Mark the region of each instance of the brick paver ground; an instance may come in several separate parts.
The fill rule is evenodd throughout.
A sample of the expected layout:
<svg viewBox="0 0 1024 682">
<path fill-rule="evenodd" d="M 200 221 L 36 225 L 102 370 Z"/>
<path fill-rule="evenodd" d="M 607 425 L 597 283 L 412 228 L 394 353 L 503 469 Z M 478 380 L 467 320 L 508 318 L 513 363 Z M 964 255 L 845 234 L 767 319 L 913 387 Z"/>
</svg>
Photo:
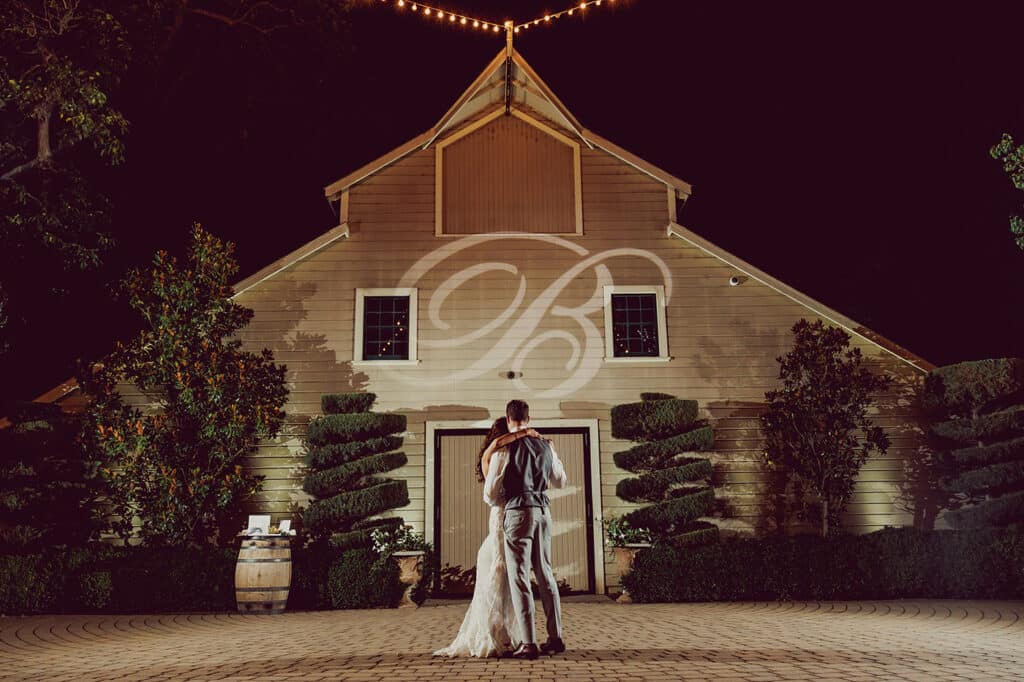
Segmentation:
<svg viewBox="0 0 1024 682">
<path fill-rule="evenodd" d="M 0 679 L 51 680 L 354 680 L 592 680 L 661 680 L 700 679 L 756 681 L 781 680 L 1024 680 L 1024 602 L 911 602 L 679 604 L 622 606 L 600 599 L 565 603 L 564 622 L 570 652 L 534 662 L 432 658 L 429 652 L 448 643 L 458 628 L 466 602 L 430 604 L 420 609 L 288 613 L 278 616 L 240 616 L 235 614 L 126 616 L 75 616 L 0 618 Z"/>
</svg>

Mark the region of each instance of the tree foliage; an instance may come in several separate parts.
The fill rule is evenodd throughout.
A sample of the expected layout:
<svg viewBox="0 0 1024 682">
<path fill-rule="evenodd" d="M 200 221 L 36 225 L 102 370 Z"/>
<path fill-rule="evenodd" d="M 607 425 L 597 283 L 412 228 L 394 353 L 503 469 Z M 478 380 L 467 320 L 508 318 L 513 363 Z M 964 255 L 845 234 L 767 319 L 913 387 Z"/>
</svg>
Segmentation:
<svg viewBox="0 0 1024 682">
<path fill-rule="evenodd" d="M 0 204 L 3 208 L 0 235 L 5 247 L 0 252 L 0 330 L 13 318 L 26 320 L 25 301 L 40 284 L 39 270 L 50 272 L 46 280 L 56 292 L 61 290 L 56 272 L 94 269 L 113 242 L 107 232 L 107 201 L 85 177 L 90 155 L 114 166 L 124 160 L 127 120 L 112 103 L 112 93 L 128 66 L 130 50 L 122 24 L 114 14 L 87 3 L 71 0 L 13 0 L 0 4 L 0 158 Z"/>
<path fill-rule="evenodd" d="M 1003 164 L 1003 168 L 1016 189 L 1024 191 L 1024 145 L 1017 146 L 1011 134 L 1004 133 L 1000 141 L 990 149 L 990 155 Z M 1016 215 L 1010 217 L 1010 230 L 1018 247 L 1024 250 L 1024 217 Z"/>
<path fill-rule="evenodd" d="M 242 468 L 241 460 L 260 440 L 275 438 L 283 423 L 286 398 L 285 368 L 275 364 L 270 350 L 257 354 L 245 351 L 234 335 L 250 321 L 253 312 L 231 301 L 230 281 L 237 273 L 232 247 L 195 225 L 187 265 L 160 251 L 148 271 L 134 270 L 122 285 L 131 306 L 143 319 L 143 329 L 132 341 L 117 344 L 109 357 L 82 377 L 87 392 L 96 398 L 89 411 L 91 443 L 105 458 L 103 473 L 116 516 L 115 529 L 123 538 L 132 534 L 134 517 L 140 522 L 139 534 L 149 543 L 177 545 L 209 540 L 223 514 L 234 509 L 241 499 L 258 491 L 262 480 Z M 142 392 L 144 405 L 128 404 L 118 390 L 125 383 Z"/>
<path fill-rule="evenodd" d="M 58 406 L 50 404 L 27 403 L 7 406 L 6 411 L 11 424 L 0 430 L 0 540 L 7 551 L 17 548 L 31 551 L 61 545 L 83 545 L 99 531 L 95 502 L 99 494 L 98 463 L 85 455 L 80 443 L 81 417 L 63 413 Z"/>
<path fill-rule="evenodd" d="M 849 349 L 849 335 L 844 331 L 817 321 L 802 320 L 794 325 L 795 344 L 790 352 L 779 358 L 781 388 L 766 392 L 767 410 L 761 419 L 765 440 L 764 460 L 768 467 L 788 473 L 802 491 L 811 493 L 820 505 L 820 526 L 822 535 L 827 536 L 851 496 L 857 474 L 873 452 L 884 454 L 889 446 L 889 438 L 868 416 L 872 393 L 886 390 L 891 382 L 889 378 L 876 375 L 864 366 L 860 349 Z"/>
</svg>

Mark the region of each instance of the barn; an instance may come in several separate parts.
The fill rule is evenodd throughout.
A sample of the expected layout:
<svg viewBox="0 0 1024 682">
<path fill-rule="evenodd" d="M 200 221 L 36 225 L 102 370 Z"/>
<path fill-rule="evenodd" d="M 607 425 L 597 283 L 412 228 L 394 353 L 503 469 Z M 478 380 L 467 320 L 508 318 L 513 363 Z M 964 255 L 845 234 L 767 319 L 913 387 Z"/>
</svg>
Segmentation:
<svg viewBox="0 0 1024 682">
<path fill-rule="evenodd" d="M 714 465 L 729 514 L 719 522 L 724 532 L 755 533 L 764 525 L 767 483 L 760 462 L 758 414 L 778 375 L 777 357 L 790 349 L 792 325 L 801 318 L 820 319 L 846 330 L 874 367 L 898 379 L 876 415 L 893 440 L 889 453 L 866 464 L 843 524 L 856 533 L 913 522 L 898 500 L 904 458 L 922 439 L 909 395 L 930 364 L 684 228 L 681 216 L 692 187 L 583 126 L 518 52 L 510 48 L 498 54 L 435 125 L 407 143 L 326 186 L 325 195 L 338 212 L 339 225 L 237 284 L 236 300 L 256 312 L 241 338 L 250 349 L 270 348 L 289 371 L 289 428 L 277 442 L 263 444 L 247 463 L 267 481 L 249 511 L 290 517 L 308 501 L 301 489 L 303 425 L 319 413 L 321 394 L 365 390 L 378 394 L 377 410 L 403 412 L 409 420 L 403 448 L 410 461 L 394 475 L 408 481 L 411 503 L 396 512 L 439 547 L 442 563 L 470 569 L 485 528 L 485 510 L 473 472 L 474 457 L 487 427 L 512 397 L 529 401 L 535 427 L 552 437 L 569 471 L 570 485 L 553 500 L 555 570 L 573 591 L 602 593 L 618 584 L 611 555 L 603 546 L 600 519 L 632 508 L 615 496 L 615 484 L 629 474 L 616 468 L 611 455 L 630 444 L 612 438 L 609 417 L 612 406 L 637 400 L 644 390 L 698 400 L 702 414 L 715 426 Z"/>
</svg>

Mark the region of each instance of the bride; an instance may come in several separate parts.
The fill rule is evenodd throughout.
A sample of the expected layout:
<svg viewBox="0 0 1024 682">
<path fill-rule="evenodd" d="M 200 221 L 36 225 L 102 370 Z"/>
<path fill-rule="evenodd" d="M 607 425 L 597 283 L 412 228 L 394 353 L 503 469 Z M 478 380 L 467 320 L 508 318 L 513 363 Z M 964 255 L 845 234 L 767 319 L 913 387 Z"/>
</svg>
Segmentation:
<svg viewBox="0 0 1024 682">
<path fill-rule="evenodd" d="M 488 532 L 478 551 L 476 566 L 476 579 L 473 596 L 457 635 L 449 646 L 434 652 L 435 656 L 462 656 L 485 657 L 499 656 L 513 649 L 523 640 L 513 610 L 504 554 L 504 500 L 502 496 L 502 479 L 507 461 L 507 445 L 517 438 L 519 434 L 541 437 L 533 428 L 509 434 L 506 417 L 501 417 L 494 422 L 478 455 L 476 478 L 484 483 L 483 500 L 490 506 Z"/>
</svg>

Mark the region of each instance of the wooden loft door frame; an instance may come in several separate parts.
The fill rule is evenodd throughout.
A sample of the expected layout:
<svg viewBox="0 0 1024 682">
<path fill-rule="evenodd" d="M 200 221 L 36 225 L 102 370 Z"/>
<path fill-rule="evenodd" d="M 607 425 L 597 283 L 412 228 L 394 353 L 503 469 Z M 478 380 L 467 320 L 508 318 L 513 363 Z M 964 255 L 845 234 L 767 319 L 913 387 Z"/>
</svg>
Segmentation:
<svg viewBox="0 0 1024 682">
<path fill-rule="evenodd" d="M 586 503 L 586 527 L 589 570 L 588 581 L 591 593 L 603 594 L 606 588 L 605 563 L 602 521 L 603 517 L 598 419 L 534 419 L 530 425 L 542 433 L 577 433 L 583 435 L 584 459 L 584 491 Z M 478 435 L 482 438 L 493 424 L 493 420 L 451 421 L 425 422 L 425 494 L 424 535 L 427 541 L 433 544 L 436 555 L 440 557 L 439 533 L 441 505 L 437 492 L 440 488 L 440 439 L 447 435 Z"/>
<path fill-rule="evenodd" d="M 572 155 L 575 235 L 584 235 L 582 200 L 582 166 L 581 147 L 578 141 L 564 134 L 540 120 L 515 108 L 506 114 L 503 108 L 499 108 L 437 142 L 434 146 L 435 166 L 435 237 L 464 237 L 468 235 L 447 233 L 444 229 L 443 181 L 444 169 L 444 149 L 466 136 L 476 131 L 502 116 L 509 115 L 526 123 L 557 140 L 571 149 Z M 574 233 L 560 232 L 554 234 L 565 236 L 570 236 Z"/>
</svg>

